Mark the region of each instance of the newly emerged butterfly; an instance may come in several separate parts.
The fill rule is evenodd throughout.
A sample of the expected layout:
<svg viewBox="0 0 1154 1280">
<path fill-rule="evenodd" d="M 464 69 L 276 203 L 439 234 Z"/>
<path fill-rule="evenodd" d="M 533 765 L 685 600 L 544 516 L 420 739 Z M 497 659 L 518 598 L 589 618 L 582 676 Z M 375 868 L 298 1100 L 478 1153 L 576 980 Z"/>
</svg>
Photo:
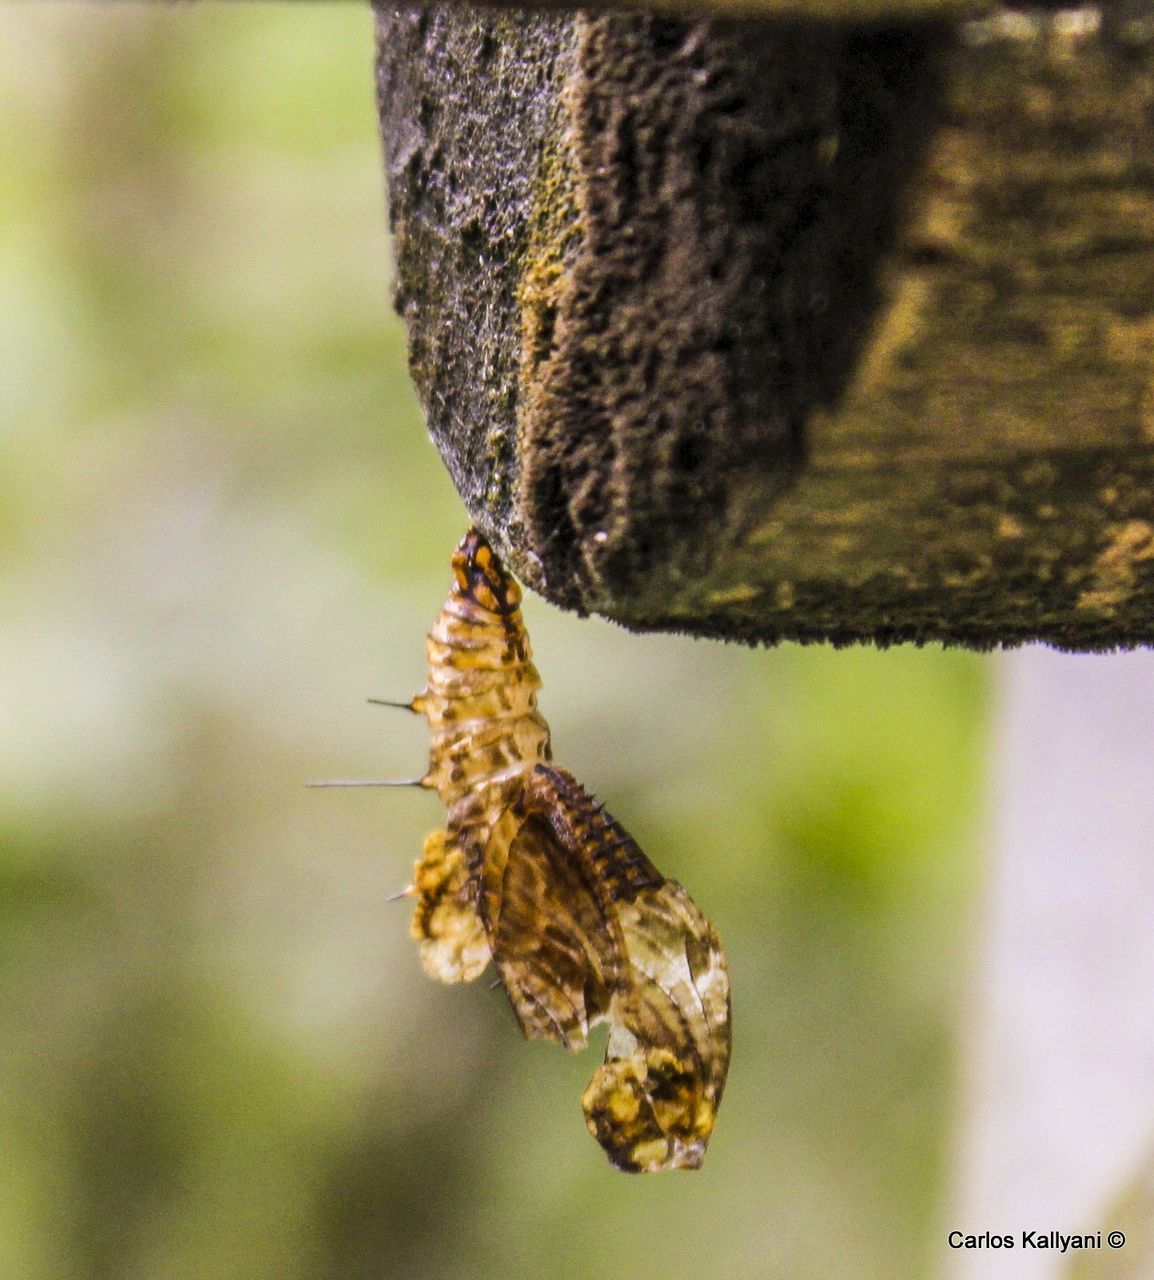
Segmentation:
<svg viewBox="0 0 1154 1280">
<path fill-rule="evenodd" d="M 453 590 L 429 633 L 427 687 L 406 706 L 426 717 L 431 729 L 430 764 L 421 784 L 435 789 L 448 809 L 446 827 L 427 837 L 409 892 L 417 899 L 413 926 L 426 972 L 445 982 L 472 980 L 492 959 L 525 1037 L 556 1040 L 569 1049 L 584 1047 L 590 1027 L 603 1020 L 611 1025 L 606 1057 L 581 1097 L 587 1124 L 616 1167 L 630 1172 L 699 1167 L 714 1125 L 730 1057 L 729 982 L 725 957 L 714 929 L 679 883 L 663 878 L 626 831 L 565 770 L 552 766 L 549 729 L 536 707 L 538 677 L 519 607 L 521 592 L 479 531 L 467 533 L 452 559 Z"/>
</svg>

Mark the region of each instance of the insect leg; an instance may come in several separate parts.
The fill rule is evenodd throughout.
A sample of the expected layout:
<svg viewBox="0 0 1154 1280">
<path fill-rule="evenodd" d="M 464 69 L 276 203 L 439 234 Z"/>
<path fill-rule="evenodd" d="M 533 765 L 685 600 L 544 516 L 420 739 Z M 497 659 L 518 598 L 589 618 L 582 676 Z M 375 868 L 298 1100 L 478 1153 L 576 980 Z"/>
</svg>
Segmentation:
<svg viewBox="0 0 1154 1280">
<path fill-rule="evenodd" d="M 407 702 L 396 701 L 372 697 L 365 699 L 369 704 L 406 710 L 414 714 L 419 714 L 416 697 Z"/>
<path fill-rule="evenodd" d="M 343 780 L 327 780 L 313 781 L 305 784 L 311 788 L 348 788 L 371 787 L 418 787 L 428 789 L 432 787 L 432 783 L 425 777 L 401 780 L 361 780 L 357 779 Z"/>
</svg>

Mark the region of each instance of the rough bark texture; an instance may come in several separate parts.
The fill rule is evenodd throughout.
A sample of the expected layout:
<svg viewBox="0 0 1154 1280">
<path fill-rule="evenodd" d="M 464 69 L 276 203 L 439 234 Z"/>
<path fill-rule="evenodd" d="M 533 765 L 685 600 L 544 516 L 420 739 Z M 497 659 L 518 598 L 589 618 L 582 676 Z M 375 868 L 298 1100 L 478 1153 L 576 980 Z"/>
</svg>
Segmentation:
<svg viewBox="0 0 1154 1280">
<path fill-rule="evenodd" d="M 472 515 L 529 584 L 563 606 L 601 612 L 627 625 L 745 639 L 933 640 L 982 645 L 1040 639 L 1083 649 L 1154 640 L 1154 49 L 1154 23 L 1137 11 L 1006 11 L 950 25 L 731 21 L 633 15 L 379 9 L 381 107 L 398 269 L 398 304 L 409 325 L 413 370 L 433 434 Z"/>
<path fill-rule="evenodd" d="M 642 7 L 634 0 L 598 0 L 597 9 L 602 12 L 629 12 L 643 7 L 648 12 L 697 17 L 708 15 L 732 19 L 767 18 L 854 22 L 899 21 L 903 22 L 939 18 L 953 18 L 987 12 L 991 7 L 987 0 L 647 0 Z M 573 8 L 564 0 L 524 0 L 523 7 L 543 12 L 562 12 Z M 471 0 L 475 5 L 508 8 L 508 0 Z"/>
</svg>

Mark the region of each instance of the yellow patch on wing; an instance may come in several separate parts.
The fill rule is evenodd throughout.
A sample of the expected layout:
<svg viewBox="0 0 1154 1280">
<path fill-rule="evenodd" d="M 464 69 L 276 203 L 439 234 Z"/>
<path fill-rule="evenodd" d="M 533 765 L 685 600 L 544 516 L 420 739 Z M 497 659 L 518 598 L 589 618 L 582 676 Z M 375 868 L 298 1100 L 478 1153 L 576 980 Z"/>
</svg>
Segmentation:
<svg viewBox="0 0 1154 1280">
<path fill-rule="evenodd" d="M 413 886 L 417 901 L 411 928 L 412 936 L 419 941 L 422 966 L 430 976 L 447 983 L 473 980 L 483 972 L 490 959 L 489 943 L 472 899 L 467 868 L 462 850 L 443 829 L 430 834 L 424 841 L 422 856 L 415 866 Z"/>
</svg>

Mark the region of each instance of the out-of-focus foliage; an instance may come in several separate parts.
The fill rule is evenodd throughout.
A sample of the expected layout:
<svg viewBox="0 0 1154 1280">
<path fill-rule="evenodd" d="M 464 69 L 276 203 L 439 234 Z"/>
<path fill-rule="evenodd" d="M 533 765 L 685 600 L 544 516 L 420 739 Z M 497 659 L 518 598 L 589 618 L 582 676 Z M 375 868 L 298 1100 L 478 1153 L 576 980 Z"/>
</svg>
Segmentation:
<svg viewBox="0 0 1154 1280">
<path fill-rule="evenodd" d="M 577 1096 L 598 1058 L 522 1043 L 499 991 L 435 986 L 421 975 L 404 905 L 388 904 L 439 812 L 428 794 L 305 791 L 310 776 L 409 776 L 424 760 L 421 724 L 363 703 L 364 695 L 409 695 L 423 680 L 423 635 L 447 588 L 447 557 L 467 520 L 419 423 L 391 310 L 367 9 L 327 4 L 156 6 L 46 2 L 0 7 L 0 949 L 5 970 L 0 1007 L 0 1280 L 240 1277 L 250 1280 L 648 1275 L 663 1277 L 888 1277 L 921 1273 L 934 1252 L 958 1004 L 977 839 L 986 674 L 980 658 L 936 652 L 749 651 L 624 632 L 527 603 L 558 758 L 605 798 L 663 871 L 684 881 L 720 929 L 733 967 L 735 1044 L 729 1090 L 703 1172 L 634 1180 L 612 1172 L 583 1126 Z"/>
</svg>

